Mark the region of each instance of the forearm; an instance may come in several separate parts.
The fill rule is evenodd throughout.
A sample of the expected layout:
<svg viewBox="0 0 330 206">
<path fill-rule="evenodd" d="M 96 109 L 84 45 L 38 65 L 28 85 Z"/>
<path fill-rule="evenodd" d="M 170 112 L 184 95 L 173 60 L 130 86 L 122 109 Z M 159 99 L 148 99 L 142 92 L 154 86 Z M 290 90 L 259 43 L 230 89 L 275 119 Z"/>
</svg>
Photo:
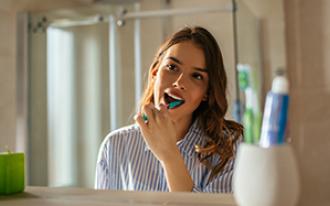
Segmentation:
<svg viewBox="0 0 330 206">
<path fill-rule="evenodd" d="M 179 150 L 175 150 L 172 157 L 167 160 L 161 161 L 162 166 L 164 170 L 167 182 L 169 189 L 170 192 L 184 191 L 191 192 L 193 188 L 193 182 L 188 170 L 180 153 Z"/>
</svg>

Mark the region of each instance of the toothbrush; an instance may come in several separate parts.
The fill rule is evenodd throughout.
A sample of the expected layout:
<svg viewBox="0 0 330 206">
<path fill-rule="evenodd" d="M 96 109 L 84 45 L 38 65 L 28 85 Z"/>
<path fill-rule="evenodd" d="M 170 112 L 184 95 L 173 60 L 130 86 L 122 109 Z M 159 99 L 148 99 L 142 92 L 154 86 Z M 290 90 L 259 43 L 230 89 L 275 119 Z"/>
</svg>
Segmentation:
<svg viewBox="0 0 330 206">
<path fill-rule="evenodd" d="M 180 102 L 182 101 L 176 100 L 178 101 L 174 101 L 170 103 L 169 104 L 167 108 L 170 109 L 172 109 L 182 103 Z M 145 122 L 148 121 L 148 117 L 143 113 L 142 117 Z"/>
<path fill-rule="evenodd" d="M 172 109 L 180 104 L 181 104 L 182 101 L 178 100 L 174 101 L 170 103 L 169 102 L 168 109 Z"/>
</svg>

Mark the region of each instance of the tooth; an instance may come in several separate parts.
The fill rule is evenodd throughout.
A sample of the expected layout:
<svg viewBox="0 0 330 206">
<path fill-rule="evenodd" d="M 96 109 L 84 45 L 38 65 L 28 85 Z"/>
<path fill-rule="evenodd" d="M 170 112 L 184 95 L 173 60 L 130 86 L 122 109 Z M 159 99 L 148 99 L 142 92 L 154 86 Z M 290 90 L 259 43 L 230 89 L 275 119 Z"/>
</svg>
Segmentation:
<svg viewBox="0 0 330 206">
<path fill-rule="evenodd" d="M 174 95 L 170 94 L 168 95 L 171 96 L 171 97 L 179 100 L 183 100 L 183 99 Z"/>
</svg>

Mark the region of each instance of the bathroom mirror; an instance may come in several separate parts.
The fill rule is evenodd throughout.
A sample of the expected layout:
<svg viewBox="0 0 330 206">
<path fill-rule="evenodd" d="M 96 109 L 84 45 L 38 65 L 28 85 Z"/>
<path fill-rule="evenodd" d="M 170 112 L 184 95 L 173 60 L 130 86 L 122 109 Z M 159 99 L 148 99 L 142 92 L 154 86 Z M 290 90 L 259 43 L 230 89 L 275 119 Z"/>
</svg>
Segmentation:
<svg viewBox="0 0 330 206">
<path fill-rule="evenodd" d="M 222 50 L 229 83 L 228 94 L 230 107 L 227 118 L 240 120 L 245 99 L 244 93 L 239 89 L 237 64 L 250 65 L 254 80 L 253 86 L 256 90 L 259 103 L 261 106 L 262 92 L 262 79 L 259 20 L 250 8 L 242 1 L 223 0 L 219 1 L 211 0 L 204 1 L 194 0 L 137 0 L 111 4 L 97 3 L 87 7 L 53 10 L 45 12 L 33 12 L 28 14 L 29 30 L 28 34 L 29 72 L 28 107 L 29 115 L 27 120 L 29 127 L 29 184 L 33 185 L 93 187 L 96 158 L 101 141 L 110 131 L 131 123 L 138 102 L 146 82 L 148 70 L 154 55 L 162 41 L 171 33 L 186 25 L 198 25 L 209 29 L 215 36 Z"/>
</svg>

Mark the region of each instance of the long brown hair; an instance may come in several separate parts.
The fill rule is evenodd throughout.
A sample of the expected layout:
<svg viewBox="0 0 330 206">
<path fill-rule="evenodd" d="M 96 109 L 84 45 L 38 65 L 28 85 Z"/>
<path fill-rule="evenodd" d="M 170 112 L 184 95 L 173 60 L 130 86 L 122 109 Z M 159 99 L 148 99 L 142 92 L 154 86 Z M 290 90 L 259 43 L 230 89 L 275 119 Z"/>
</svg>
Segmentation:
<svg viewBox="0 0 330 206">
<path fill-rule="evenodd" d="M 185 27 L 172 35 L 169 39 L 162 44 L 157 53 L 150 67 L 149 71 L 148 84 L 141 101 L 141 107 L 153 101 L 153 92 L 154 82 L 152 76 L 152 72 L 159 64 L 164 53 L 172 46 L 181 42 L 190 41 L 203 50 L 209 77 L 208 90 L 207 92 L 208 100 L 202 102 L 193 114 L 193 119 L 198 119 L 198 124 L 207 136 L 206 143 L 204 146 L 196 145 L 195 150 L 199 155 L 199 160 L 211 170 L 209 181 L 213 179 L 217 174 L 223 170 L 229 160 L 230 160 L 235 156 L 234 146 L 242 134 L 243 128 L 241 125 L 233 121 L 227 120 L 224 117 L 228 108 L 228 102 L 226 97 L 227 83 L 227 78 L 223 63 L 222 54 L 217 42 L 210 32 L 201 27 Z M 215 154 L 220 155 L 219 162 L 215 165 L 211 165 L 209 159 Z"/>
</svg>

